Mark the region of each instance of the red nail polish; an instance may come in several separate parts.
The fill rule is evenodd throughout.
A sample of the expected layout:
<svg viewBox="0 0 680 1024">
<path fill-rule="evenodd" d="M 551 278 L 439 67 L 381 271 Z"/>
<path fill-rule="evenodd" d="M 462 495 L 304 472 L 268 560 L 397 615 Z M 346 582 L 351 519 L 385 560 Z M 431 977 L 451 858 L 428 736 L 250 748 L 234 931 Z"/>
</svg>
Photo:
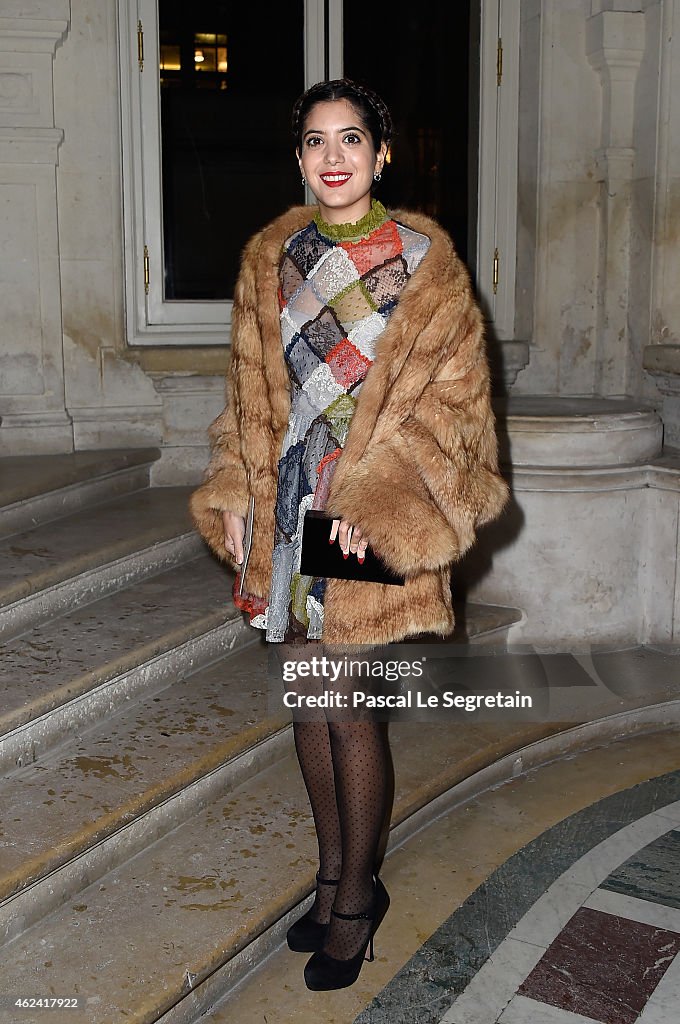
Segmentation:
<svg viewBox="0 0 680 1024">
<path fill-rule="evenodd" d="M 334 541 L 333 538 L 329 537 L 329 542 L 331 545 Z"/>
<path fill-rule="evenodd" d="M 348 553 L 343 552 L 343 558 L 346 559 L 348 558 Z"/>
<path fill-rule="evenodd" d="M 365 557 L 363 556 L 358 556 L 358 560 L 359 564 L 363 564 L 365 559 Z"/>
</svg>

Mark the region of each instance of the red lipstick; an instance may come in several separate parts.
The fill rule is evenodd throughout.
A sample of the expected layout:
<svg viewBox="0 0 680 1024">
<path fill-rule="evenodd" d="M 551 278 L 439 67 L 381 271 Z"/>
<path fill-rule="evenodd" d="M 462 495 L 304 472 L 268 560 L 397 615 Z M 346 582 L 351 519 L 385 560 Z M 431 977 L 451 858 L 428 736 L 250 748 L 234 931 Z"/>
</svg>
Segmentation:
<svg viewBox="0 0 680 1024">
<path fill-rule="evenodd" d="M 334 188 L 345 184 L 352 177 L 351 173 L 343 172 L 327 172 L 320 175 L 321 180 L 329 187 Z"/>
</svg>

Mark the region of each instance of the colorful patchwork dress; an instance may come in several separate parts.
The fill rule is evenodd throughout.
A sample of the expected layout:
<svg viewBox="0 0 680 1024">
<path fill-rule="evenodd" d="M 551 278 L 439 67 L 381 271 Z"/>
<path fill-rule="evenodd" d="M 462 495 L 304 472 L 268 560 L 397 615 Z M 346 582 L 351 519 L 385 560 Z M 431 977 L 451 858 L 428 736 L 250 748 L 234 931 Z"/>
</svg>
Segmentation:
<svg viewBox="0 0 680 1024">
<path fill-rule="evenodd" d="M 238 596 L 239 576 L 234 586 L 235 604 L 250 615 L 250 625 L 266 630 L 266 641 L 318 640 L 322 637 L 325 579 L 300 574 L 300 546 L 305 511 L 324 508 L 336 461 L 343 449 L 361 385 L 374 359 L 375 345 L 397 303 L 400 292 L 424 256 L 430 244 L 429 238 L 389 218 L 383 206 L 373 199 L 371 211 L 355 224 L 329 225 L 318 216 L 284 244 L 280 267 L 280 314 L 282 341 L 291 387 L 291 411 L 279 462 L 272 581 L 268 600 L 245 594 Z"/>
</svg>

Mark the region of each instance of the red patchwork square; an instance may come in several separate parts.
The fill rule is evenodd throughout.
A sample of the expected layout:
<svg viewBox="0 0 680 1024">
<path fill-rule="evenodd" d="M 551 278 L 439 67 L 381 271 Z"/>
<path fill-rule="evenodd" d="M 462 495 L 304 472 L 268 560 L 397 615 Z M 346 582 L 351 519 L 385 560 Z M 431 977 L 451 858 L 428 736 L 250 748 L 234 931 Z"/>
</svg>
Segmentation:
<svg viewBox="0 0 680 1024">
<path fill-rule="evenodd" d="M 356 242 L 343 242 L 339 244 L 345 250 L 356 267 L 361 277 L 375 267 L 402 253 L 403 247 L 396 223 L 388 220 L 381 228 L 371 234 L 370 239 L 361 239 Z"/>
<path fill-rule="evenodd" d="M 335 345 L 326 356 L 326 360 L 336 381 L 346 390 L 364 378 L 372 362 L 358 350 L 346 337 Z"/>
</svg>

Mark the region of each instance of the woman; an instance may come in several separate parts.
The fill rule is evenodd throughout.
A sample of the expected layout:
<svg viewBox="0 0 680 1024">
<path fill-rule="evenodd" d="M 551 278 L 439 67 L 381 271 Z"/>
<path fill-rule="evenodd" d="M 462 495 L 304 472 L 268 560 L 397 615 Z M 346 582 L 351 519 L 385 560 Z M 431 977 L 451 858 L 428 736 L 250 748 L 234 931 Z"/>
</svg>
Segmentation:
<svg viewBox="0 0 680 1024">
<path fill-rule="evenodd" d="M 472 295 L 468 275 L 446 233 L 429 217 L 411 212 L 387 212 L 370 194 L 382 174 L 392 133 L 389 111 L 375 93 L 347 79 L 313 85 L 297 102 L 292 118 L 300 172 L 318 201 L 318 208 L 294 207 L 257 233 L 246 246 L 234 300 L 231 365 L 226 379 L 226 408 L 210 427 L 212 455 L 203 485 L 191 497 L 193 520 L 214 551 L 237 571 L 234 599 L 271 643 L 300 644 L 383 644 L 421 633 L 449 634 L 453 628 L 450 567 L 473 543 L 476 527 L 498 516 L 507 499 L 507 488 L 499 473 L 481 316 Z M 290 948 L 314 953 L 305 968 L 306 984 L 316 990 L 352 985 L 390 900 L 375 873 L 376 854 L 387 805 L 387 752 L 379 722 L 318 715 L 316 720 L 294 721 L 295 742 L 316 825 L 320 862 L 314 906 L 287 933 Z M 302 576 L 299 570 L 302 522 L 308 508 L 324 509 L 335 517 L 332 535 L 346 556 L 363 559 L 368 543 L 392 571 L 406 577 L 404 586 Z M 242 581 L 244 520 L 250 500 L 255 502 L 252 548 Z"/>
</svg>

